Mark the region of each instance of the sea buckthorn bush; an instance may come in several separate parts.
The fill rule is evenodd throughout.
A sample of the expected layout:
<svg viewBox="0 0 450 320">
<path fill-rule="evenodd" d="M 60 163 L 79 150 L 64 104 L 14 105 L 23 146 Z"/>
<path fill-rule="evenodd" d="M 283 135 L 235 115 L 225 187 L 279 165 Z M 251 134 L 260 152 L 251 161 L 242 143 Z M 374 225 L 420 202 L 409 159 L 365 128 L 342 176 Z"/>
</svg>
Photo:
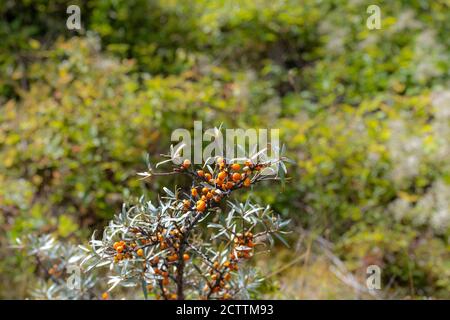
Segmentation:
<svg viewBox="0 0 450 320">
<path fill-rule="evenodd" d="M 247 159 L 241 165 L 236 158 L 228 160 L 221 157 L 209 158 L 203 166 L 195 166 L 187 158 L 179 165 L 173 165 L 172 170 L 167 172 L 155 172 L 149 164 L 149 171 L 140 174 L 144 179 L 175 174 L 186 175 L 193 181 L 190 190 L 177 189 L 172 191 L 164 187 L 165 194 L 154 204 L 141 197 L 137 205 L 131 206 L 124 205 L 122 210 L 105 228 L 100 239 L 93 234 L 89 247 L 77 247 L 59 244 L 50 236 L 30 237 L 18 243 L 20 248 L 28 248 L 28 254 L 34 256 L 43 277 L 53 284 L 42 283 L 32 294 L 38 298 L 74 298 L 87 299 L 95 297 L 105 299 L 111 298 L 110 292 L 118 285 L 141 287 L 145 298 L 151 296 L 157 299 L 248 299 L 257 289 L 259 280 L 255 273 L 245 268 L 245 261 L 252 259 L 258 251 L 267 251 L 274 242 L 274 237 L 286 243 L 282 237 L 289 220 L 284 220 L 267 206 L 254 205 L 249 199 L 244 203 L 234 203 L 227 200 L 232 193 L 241 189 L 251 188 L 262 181 L 285 179 L 286 168 L 284 164 L 285 158 L 270 160 Z M 100 296 L 94 287 L 98 276 L 91 270 L 107 265 L 110 269 L 107 282 L 111 288 Z M 76 262 L 87 272 L 81 275 L 78 289 L 71 288 L 66 268 Z M 282 170 L 283 174 L 279 175 L 277 170 Z M 169 160 L 175 160 L 173 154 Z"/>
</svg>

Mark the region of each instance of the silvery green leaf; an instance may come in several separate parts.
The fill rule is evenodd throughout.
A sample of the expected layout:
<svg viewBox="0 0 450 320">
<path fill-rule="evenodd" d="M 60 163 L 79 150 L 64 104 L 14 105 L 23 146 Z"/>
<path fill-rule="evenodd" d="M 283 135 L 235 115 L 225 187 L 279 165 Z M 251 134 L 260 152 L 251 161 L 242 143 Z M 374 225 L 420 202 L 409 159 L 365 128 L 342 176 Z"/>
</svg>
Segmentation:
<svg viewBox="0 0 450 320">
<path fill-rule="evenodd" d="M 286 145 L 283 143 L 281 148 L 280 155 L 283 156 L 286 152 Z"/>
<path fill-rule="evenodd" d="M 259 151 L 259 152 L 255 154 L 250 157 L 251 160 L 255 160 L 261 155 L 267 151 L 267 148 L 265 148 Z"/>
<path fill-rule="evenodd" d="M 72 264 L 78 261 L 84 257 L 80 255 L 76 255 L 78 256 L 73 256 L 68 259 L 68 264 Z"/>
<path fill-rule="evenodd" d="M 239 251 L 247 251 L 252 249 L 250 247 L 241 245 L 242 246 L 237 246 L 235 249 Z"/>
<path fill-rule="evenodd" d="M 209 223 L 207 226 L 207 227 L 212 228 L 218 228 L 220 229 L 224 227 L 220 224 L 214 223 Z"/>
<path fill-rule="evenodd" d="M 106 260 L 102 262 L 101 262 L 96 265 L 97 268 L 110 264 L 110 261 Z"/>
<path fill-rule="evenodd" d="M 211 240 L 217 239 L 218 238 L 227 232 L 226 228 L 225 230 L 224 228 L 223 230 L 219 232 L 212 237 L 211 236 Z"/>
<path fill-rule="evenodd" d="M 109 292 L 113 290 L 121 281 L 122 279 L 119 277 L 111 277 L 111 278 L 108 282 L 108 284 L 113 284 L 108 290 Z"/>
<path fill-rule="evenodd" d="M 290 248 L 290 246 L 289 245 L 283 237 L 276 233 L 273 233 L 273 235 L 279 239 L 286 247 Z"/>
<path fill-rule="evenodd" d="M 287 220 L 282 221 L 279 223 L 279 227 L 282 228 L 286 226 L 291 223 L 291 219 L 287 219 Z"/>
<path fill-rule="evenodd" d="M 147 152 L 145 155 L 145 162 L 147 166 L 147 167 L 149 170 L 150 172 L 152 169 L 152 167 L 150 159 L 150 156 Z"/>
<path fill-rule="evenodd" d="M 157 168 L 162 165 L 166 163 L 171 162 L 174 160 L 172 159 L 166 159 L 168 160 L 164 160 L 162 161 L 157 163 L 155 167 Z"/>
<path fill-rule="evenodd" d="M 267 238 L 269 242 L 271 247 L 273 247 L 274 243 L 274 240 L 271 234 L 267 234 Z"/>
<path fill-rule="evenodd" d="M 82 250 L 89 253 L 90 252 L 92 251 L 88 248 L 82 245 L 77 246 Z"/>
<path fill-rule="evenodd" d="M 173 149 L 173 145 L 171 145 L 171 157 L 172 159 L 177 158 L 181 156 L 181 152 L 182 150 L 186 145 L 185 143 L 181 143 L 181 145 L 180 143 L 174 151 Z"/>
</svg>

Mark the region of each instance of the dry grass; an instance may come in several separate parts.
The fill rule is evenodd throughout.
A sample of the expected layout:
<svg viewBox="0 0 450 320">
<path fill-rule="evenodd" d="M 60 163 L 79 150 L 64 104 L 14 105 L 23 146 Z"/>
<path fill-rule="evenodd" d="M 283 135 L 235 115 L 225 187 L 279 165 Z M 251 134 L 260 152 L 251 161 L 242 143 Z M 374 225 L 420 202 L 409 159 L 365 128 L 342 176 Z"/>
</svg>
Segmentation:
<svg viewBox="0 0 450 320">
<path fill-rule="evenodd" d="M 259 259 L 257 265 L 269 281 L 273 283 L 276 287 L 275 291 L 265 295 L 265 298 L 272 299 L 373 299 L 375 297 L 366 292 L 361 287 L 364 283 L 365 279 L 351 278 L 354 283 L 343 280 L 341 276 L 336 272 L 336 266 L 326 254 L 313 253 L 308 249 L 302 253 L 286 249 L 277 250 L 276 255 L 267 255 Z M 352 277 L 352 274 L 346 275 Z"/>
</svg>

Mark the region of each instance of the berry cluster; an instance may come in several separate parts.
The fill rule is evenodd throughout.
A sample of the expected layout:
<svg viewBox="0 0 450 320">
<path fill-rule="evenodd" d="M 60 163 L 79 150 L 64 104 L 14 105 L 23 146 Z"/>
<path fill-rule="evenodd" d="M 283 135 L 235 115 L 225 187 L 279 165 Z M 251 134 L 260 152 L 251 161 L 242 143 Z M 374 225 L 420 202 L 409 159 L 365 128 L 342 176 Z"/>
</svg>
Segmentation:
<svg viewBox="0 0 450 320">
<path fill-rule="evenodd" d="M 240 258 L 247 259 L 251 258 L 253 254 L 252 255 L 253 248 L 255 245 L 253 241 L 253 233 L 249 231 L 248 231 L 243 234 L 241 233 L 237 233 L 233 241 L 234 243 L 233 251 L 230 255 L 230 258 L 234 260 L 238 260 Z"/>
<path fill-rule="evenodd" d="M 114 249 L 116 253 L 114 256 L 114 262 L 118 262 L 124 259 L 131 259 L 134 255 L 138 255 L 136 256 L 141 257 L 144 255 L 144 251 L 141 247 L 140 249 L 135 242 L 127 243 L 125 241 L 121 240 L 122 241 L 115 242 L 113 245 L 113 249 Z"/>
<path fill-rule="evenodd" d="M 249 187 L 257 180 L 255 179 L 262 169 L 270 164 L 254 164 L 248 159 L 243 167 L 238 163 L 227 163 L 224 158 L 218 157 L 215 162 L 215 166 L 212 172 L 206 172 L 202 169 L 198 170 L 193 170 L 190 160 L 185 159 L 179 170 L 189 171 L 201 184 L 195 185 L 191 188 L 191 199 L 187 199 L 183 200 L 183 206 L 185 210 L 189 210 L 194 209 L 199 212 L 205 212 L 208 208 L 213 207 L 222 200 L 221 199 L 232 191 L 244 187 Z"/>
<path fill-rule="evenodd" d="M 204 287 L 203 289 L 207 294 L 200 298 L 207 299 L 213 294 L 220 299 L 230 299 L 234 296 L 231 291 L 231 287 L 229 283 L 232 277 L 232 271 L 239 271 L 238 263 L 240 259 L 248 259 L 252 257 L 252 252 L 255 245 L 253 241 L 254 236 L 250 230 L 244 233 L 237 233 L 233 240 L 233 246 L 228 260 L 224 261 L 221 265 L 218 261 L 213 262 L 210 268 L 209 275 L 210 273 L 210 279 Z"/>
<path fill-rule="evenodd" d="M 213 263 L 209 272 L 210 276 L 210 280 L 206 283 L 203 289 L 205 295 L 200 297 L 203 299 L 209 299 L 212 294 L 216 294 L 218 298 L 227 300 L 232 298 L 232 294 L 231 289 L 232 287 L 229 283 L 232 277 L 231 271 L 238 271 L 238 266 L 236 261 L 228 260 L 221 264 L 217 261 Z"/>
<path fill-rule="evenodd" d="M 160 227 L 154 233 L 149 234 L 138 228 L 134 228 L 130 231 L 136 235 L 136 242 L 130 242 L 128 243 L 123 240 L 114 243 L 113 247 L 116 252 L 113 261 L 118 262 L 124 259 L 132 258 L 134 254 L 141 258 L 144 257 L 143 267 L 145 272 L 149 267 L 153 270 L 154 277 L 164 294 L 164 299 L 177 299 L 176 294 L 169 292 L 168 287 L 171 281 L 175 276 L 171 277 L 171 274 L 175 274 L 180 258 L 185 262 L 189 261 L 190 255 L 186 252 L 180 253 L 185 228 L 175 228 L 169 231 L 167 229 Z M 145 248 L 151 246 L 158 246 L 164 253 L 148 261 L 144 256 L 144 252 Z M 148 291 L 153 290 L 153 285 L 147 285 Z"/>
</svg>

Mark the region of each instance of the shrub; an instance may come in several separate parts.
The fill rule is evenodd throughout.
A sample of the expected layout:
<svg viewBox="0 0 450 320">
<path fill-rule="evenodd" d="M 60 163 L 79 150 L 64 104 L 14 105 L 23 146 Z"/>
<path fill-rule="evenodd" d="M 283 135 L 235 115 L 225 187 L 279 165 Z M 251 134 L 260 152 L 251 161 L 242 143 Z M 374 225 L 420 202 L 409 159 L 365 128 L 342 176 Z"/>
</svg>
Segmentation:
<svg viewBox="0 0 450 320">
<path fill-rule="evenodd" d="M 110 291 L 118 285 L 141 287 L 145 298 L 151 293 L 158 299 L 218 299 L 249 298 L 251 293 L 256 290 L 259 281 L 254 273 L 242 267 L 243 262 L 253 257 L 258 247 L 265 247 L 267 243 L 272 244 L 274 236 L 283 241 L 280 235 L 289 221 L 284 221 L 267 207 L 261 207 L 250 202 L 235 204 L 229 201 L 226 208 L 222 203 L 236 190 L 250 188 L 261 181 L 285 179 L 273 167 L 285 171 L 284 158 L 262 161 L 254 157 L 245 161 L 242 166 L 236 159 L 225 159 L 218 157 L 206 161 L 202 167 L 195 167 L 187 158 L 181 165 L 174 165 L 170 172 L 155 172 L 149 165 L 149 171 L 141 174 L 147 179 L 153 176 L 185 175 L 192 179 L 192 186 L 189 192 L 164 188 L 165 193 L 156 206 L 141 197 L 138 204 L 130 207 L 125 205 L 104 230 L 102 238 L 98 241 L 93 233 L 90 248 L 80 247 L 86 252 L 83 256 L 77 249 L 70 246 L 54 245 L 53 239 L 47 236 L 39 238 L 30 237 L 26 243 L 19 241 L 20 247 L 28 249 L 28 253 L 35 256 L 39 267 L 44 267 L 45 275 L 55 284 L 34 291 L 36 296 L 67 298 L 89 298 L 95 281 L 86 277 L 75 295 L 65 280 L 67 266 L 81 260 L 80 266 L 85 266 L 88 273 L 96 267 L 108 265 L 111 271 L 109 278 Z M 103 293 L 102 298 L 109 298 L 109 293 Z"/>
</svg>

